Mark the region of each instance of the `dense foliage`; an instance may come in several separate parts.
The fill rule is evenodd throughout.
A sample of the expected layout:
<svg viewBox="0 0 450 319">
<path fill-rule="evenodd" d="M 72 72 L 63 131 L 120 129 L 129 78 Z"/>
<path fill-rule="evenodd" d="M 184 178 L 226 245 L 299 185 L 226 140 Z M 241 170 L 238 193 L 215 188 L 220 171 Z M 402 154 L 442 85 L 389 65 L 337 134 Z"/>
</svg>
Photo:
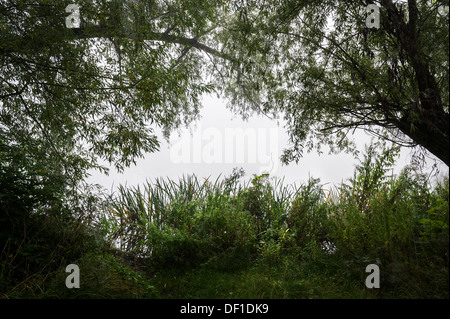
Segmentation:
<svg viewBox="0 0 450 319">
<path fill-rule="evenodd" d="M 275 119 L 284 116 L 292 144 L 284 153 L 283 160 L 287 162 L 298 160 L 306 150 L 321 149 L 326 145 L 333 151 L 354 151 L 351 131 L 361 129 L 404 146 L 420 145 L 449 165 L 449 71 L 448 1 L 385 0 L 377 1 L 294 0 L 284 1 L 266 1 L 238 0 L 235 14 L 229 13 L 229 21 L 224 27 L 225 31 L 218 35 L 225 53 L 237 57 L 233 67 L 226 65 L 221 68 L 217 80 L 231 98 L 234 109 L 247 116 L 253 112 L 271 114 Z M 367 9 L 369 5 L 375 5 L 377 13 Z"/>
<path fill-rule="evenodd" d="M 381 26 L 374 29 L 364 27 L 366 1 L 219 1 L 201 0 L 166 1 L 76 0 L 82 16 L 78 28 L 68 28 L 66 7 L 73 1 L 35 0 L 0 0 L 0 296 L 6 298 L 37 297 L 248 297 L 448 297 L 448 178 L 431 185 L 429 178 L 407 166 L 398 176 L 388 176 L 399 148 L 370 145 L 350 181 L 331 190 L 314 178 L 299 186 L 288 186 L 263 174 L 243 183 L 241 170 L 214 182 L 190 176 L 179 181 L 157 180 L 140 188 L 123 188 L 108 197 L 84 182 L 90 168 L 107 171 L 105 164 L 112 164 L 119 172 L 145 154 L 159 149 L 158 130 L 165 136 L 200 117 L 200 98 L 204 93 L 223 92 L 236 112 L 248 117 L 253 111 L 286 119 L 292 147 L 283 154 L 283 162 L 297 161 L 304 151 L 327 146 L 332 151 L 354 151 L 349 132 L 361 128 L 398 145 L 424 147 L 448 165 L 448 55 L 448 15 L 442 14 L 449 1 L 379 1 Z M 365 265 L 378 262 L 383 272 L 382 289 L 378 293 L 364 288 Z M 83 267 L 82 290 L 67 290 L 64 285 L 64 267 L 71 262 Z M 214 277 L 222 289 L 215 291 L 205 288 Z"/>
<path fill-rule="evenodd" d="M 448 15 L 442 13 L 448 2 L 411 0 L 407 3 L 388 0 L 380 1 L 380 28 L 366 27 L 366 1 L 233 1 L 190 0 L 186 1 L 122 1 L 116 0 L 76 1 L 80 14 L 79 28 L 68 28 L 65 23 L 69 14 L 64 10 L 71 1 L 45 1 L 3 0 L 0 4 L 0 129 L 8 133 L 9 142 L 24 145 L 40 144 L 56 160 L 52 165 L 77 182 L 92 168 L 107 169 L 100 165 L 99 159 L 114 164 L 120 171 L 145 153 L 157 151 L 160 144 L 154 132 L 161 129 L 165 135 L 198 118 L 200 106 L 199 98 L 203 93 L 221 92 L 230 97 L 230 106 L 246 117 L 254 111 L 277 117 L 285 116 L 292 144 L 282 158 L 287 162 L 298 159 L 304 151 L 328 145 L 334 151 L 354 149 L 348 131 L 363 129 L 400 144 L 410 146 L 421 145 L 448 165 L 448 42 Z"/>
<path fill-rule="evenodd" d="M 158 292 L 165 297 L 192 297 L 199 284 L 204 291 L 196 297 L 267 297 L 286 298 L 371 297 L 448 298 L 448 195 L 448 177 L 433 186 L 426 177 L 407 167 L 396 177 L 390 174 L 398 149 L 386 148 L 378 152 L 379 147 L 371 144 L 349 182 L 328 190 L 316 179 L 311 178 L 308 182 L 297 187 L 284 185 L 280 180 L 271 180 L 268 175 L 255 176 L 247 182 L 240 182 L 243 172 L 237 170 L 226 178 L 211 182 L 207 179 L 200 180 L 194 176 L 185 177 L 179 181 L 159 180 L 145 185 L 144 189 L 121 187 L 118 193 L 111 195 L 95 228 L 105 241 L 120 249 L 121 254 L 110 249 L 93 259 L 92 248 L 77 248 L 86 251 L 80 258 L 89 279 L 99 273 L 99 263 L 109 271 L 118 268 L 125 254 L 128 261 L 141 272 L 151 278 L 148 282 L 137 273 L 127 273 L 133 278 L 141 278 L 142 286 L 130 287 L 130 283 L 122 283 L 126 297 L 156 297 Z M 379 292 L 369 290 L 364 286 L 365 268 L 370 263 L 379 264 L 383 276 Z M 63 290 L 62 275 L 48 275 L 53 279 L 44 296 L 52 296 L 56 287 Z M 207 284 L 211 277 L 230 292 L 238 295 L 224 295 L 224 291 L 212 291 Z M 98 294 L 110 297 L 108 290 L 117 288 L 95 286 Z M 84 296 L 93 297 L 91 283 L 84 279 L 89 291 Z M 245 280 L 247 288 L 236 283 Z M 176 283 L 173 278 L 179 278 L 184 284 Z M 304 279 L 304 274 L 309 274 L 311 281 Z M 129 290 L 137 289 L 134 296 Z M 232 285 L 240 287 L 233 290 Z M 145 295 L 141 289 L 150 293 Z M 62 295 L 70 296 L 67 291 Z"/>
<path fill-rule="evenodd" d="M 51 207 L 30 205 L 22 208 L 34 212 L 25 219 L 13 219 L 13 210 L 8 210 L 9 226 L 7 242 L 2 251 L 0 285 L 3 297 L 108 297 L 153 298 L 158 296 L 169 297 L 243 297 L 310 298 L 383 297 L 448 298 L 449 189 L 448 176 L 431 186 L 429 179 L 408 166 L 397 176 L 389 174 L 399 148 L 383 148 L 371 144 L 355 170 L 355 175 L 345 183 L 329 190 L 314 178 L 299 186 L 287 185 L 266 175 L 255 176 L 246 182 L 242 180 L 244 172 L 236 169 L 230 176 L 213 182 L 190 175 L 178 181 L 160 180 L 146 184 L 143 189 L 120 187 L 117 194 L 105 195 L 94 194 L 80 201 L 84 206 L 65 207 L 59 199 L 47 200 L 60 206 Z M 17 188 L 10 188 L 10 197 L 2 197 L 2 208 L 16 198 L 39 197 L 39 187 L 23 179 Z M 82 289 L 69 290 L 64 285 L 64 267 L 71 262 L 83 268 Z M 372 263 L 379 264 L 382 274 L 381 288 L 378 293 L 364 287 L 365 267 Z M 93 211 L 90 216 L 71 217 L 78 209 Z M 8 173 L 8 165 L 2 167 L 3 176 L 18 180 L 22 177 Z M 224 290 L 212 290 L 208 286 L 213 277 Z M 174 278 L 183 278 L 181 283 Z"/>
</svg>

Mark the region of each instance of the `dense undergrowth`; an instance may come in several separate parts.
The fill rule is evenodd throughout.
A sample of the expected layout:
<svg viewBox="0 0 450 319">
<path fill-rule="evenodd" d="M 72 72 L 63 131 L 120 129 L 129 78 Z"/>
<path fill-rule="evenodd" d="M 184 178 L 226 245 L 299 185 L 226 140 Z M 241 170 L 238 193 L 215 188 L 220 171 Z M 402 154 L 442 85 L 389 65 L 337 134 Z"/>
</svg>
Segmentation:
<svg viewBox="0 0 450 319">
<path fill-rule="evenodd" d="M 431 184 L 430 179 L 407 166 L 397 177 L 390 174 L 398 149 L 386 148 L 380 151 L 374 144 L 367 149 L 352 178 L 330 189 L 314 178 L 299 186 L 285 185 L 281 181 L 264 174 L 242 183 L 243 172 L 236 170 L 228 177 L 212 181 L 189 176 L 178 181 L 160 180 L 135 188 L 120 187 L 117 194 L 105 197 L 94 195 L 86 196 L 79 207 L 61 205 L 51 208 L 31 202 L 23 207 L 15 204 L 27 196 L 18 194 L 25 191 L 32 195 L 39 188 L 24 186 L 3 197 L 2 238 L 0 273 L 0 290 L 2 298 L 448 298 L 449 189 L 448 177 Z M 380 289 L 367 289 L 365 267 L 369 264 L 379 264 L 381 279 Z M 77 264 L 80 269 L 80 289 L 68 289 L 65 285 L 67 264 Z M 3 167 L 2 175 L 11 176 Z"/>
</svg>

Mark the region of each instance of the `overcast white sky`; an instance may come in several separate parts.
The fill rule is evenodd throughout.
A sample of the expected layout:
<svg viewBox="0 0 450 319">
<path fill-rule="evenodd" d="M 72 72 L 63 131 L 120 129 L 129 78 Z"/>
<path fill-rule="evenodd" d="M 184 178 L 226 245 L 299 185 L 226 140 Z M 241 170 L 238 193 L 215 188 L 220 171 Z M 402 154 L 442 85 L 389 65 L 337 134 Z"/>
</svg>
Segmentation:
<svg viewBox="0 0 450 319">
<path fill-rule="evenodd" d="M 159 152 L 147 154 L 144 159 L 139 159 L 136 165 L 129 168 L 119 175 L 112 167 L 109 176 L 94 171 L 88 181 L 102 185 L 109 190 L 114 190 L 119 184 L 131 186 L 143 185 L 148 180 L 153 181 L 157 178 L 170 178 L 178 181 L 180 176 L 194 174 L 201 178 L 211 177 L 211 181 L 216 179 L 219 175 L 228 176 L 232 171 L 234 167 L 242 167 L 246 173 L 245 178 L 268 171 L 272 177 L 284 178 L 285 184 L 306 182 L 309 177 L 320 178 L 322 185 L 326 183 L 330 186 L 339 184 L 352 176 L 357 162 L 352 156 L 344 153 L 337 155 L 329 155 L 325 153 L 319 156 L 316 152 L 306 153 L 298 164 L 293 163 L 287 166 L 282 165 L 280 161 L 282 150 L 288 147 L 288 137 L 282 125 L 278 126 L 276 122 L 264 117 L 253 117 L 246 122 L 226 108 L 226 101 L 219 99 L 214 96 L 205 96 L 203 102 L 204 107 L 201 111 L 202 118 L 190 130 L 183 130 L 181 136 L 174 132 L 169 144 L 160 136 L 161 147 Z M 410 150 L 404 149 L 393 173 L 398 173 L 410 160 Z M 357 132 L 355 136 L 359 147 L 364 150 L 364 144 L 370 142 L 370 137 L 362 132 Z M 442 164 L 441 170 L 449 171 L 446 166 Z"/>
</svg>

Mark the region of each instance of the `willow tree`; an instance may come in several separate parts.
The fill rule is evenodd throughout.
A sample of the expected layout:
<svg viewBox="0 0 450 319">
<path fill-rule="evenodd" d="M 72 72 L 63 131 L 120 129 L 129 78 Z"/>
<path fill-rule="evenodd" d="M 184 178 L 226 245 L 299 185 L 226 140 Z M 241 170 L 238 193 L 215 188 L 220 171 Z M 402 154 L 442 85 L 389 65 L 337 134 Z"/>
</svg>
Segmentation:
<svg viewBox="0 0 450 319">
<path fill-rule="evenodd" d="M 185 1 L 110 1 L 103 0 L 47 1 L 1 0 L 0 6 L 0 128 L 5 145 L 11 149 L 20 144 L 23 153 L 45 164 L 47 170 L 67 175 L 75 182 L 82 180 L 89 168 L 107 169 L 98 164 L 100 159 L 107 161 L 120 170 L 129 165 L 145 153 L 156 151 L 160 145 L 154 131 L 159 128 L 167 135 L 171 131 L 196 119 L 200 108 L 199 96 L 213 90 L 204 77 L 205 51 L 217 52 L 200 43 L 198 39 L 205 36 L 216 20 L 218 1 L 193 0 Z"/>
<path fill-rule="evenodd" d="M 284 153 L 284 161 L 298 160 L 304 150 L 327 144 L 333 151 L 353 149 L 349 132 L 360 128 L 407 146 L 421 145 L 448 164 L 448 17 L 441 3 L 409 1 L 402 6 L 389 0 L 374 2 L 380 6 L 379 28 L 368 27 L 368 1 L 268 1 L 244 0 L 226 1 L 198 0 L 171 1 L 159 0 L 80 0 L 75 2 L 44 0 L 0 0 L 0 128 L 5 147 L 15 149 L 15 145 L 22 145 L 22 151 L 31 157 L 39 155 L 46 168 L 73 177 L 74 181 L 82 179 L 89 168 L 99 167 L 99 159 L 107 160 L 121 170 L 146 152 L 156 151 L 160 145 L 154 132 L 158 127 L 167 135 L 180 126 L 189 124 L 199 116 L 200 95 L 217 90 L 227 93 L 234 109 L 246 116 L 253 111 L 285 116 L 293 146 Z"/>
<path fill-rule="evenodd" d="M 220 36 L 220 41 L 224 43 L 225 53 L 234 55 L 237 60 L 233 68 L 223 68 L 220 73 L 227 92 L 233 99 L 235 108 L 246 116 L 254 111 L 275 115 L 284 114 L 292 146 L 284 152 L 283 160 L 287 162 L 299 159 L 304 151 L 328 145 L 332 152 L 353 150 L 352 132 L 359 129 L 407 147 L 419 146 L 427 150 L 449 166 L 449 57 L 448 2 L 411 0 L 405 1 L 382 0 L 378 1 L 307 1 L 301 0 L 275 1 L 235 0 L 235 13 Z"/>
<path fill-rule="evenodd" d="M 21 240 L 23 225 L 33 211 L 72 217 L 83 217 L 96 199 L 87 193 L 85 179 L 90 169 L 108 170 L 101 162 L 112 164 L 119 171 L 130 165 L 145 153 L 157 151 L 160 145 L 155 130 L 161 130 L 167 138 L 170 132 L 197 119 L 199 115 L 201 95 L 212 91 L 206 75 L 206 67 L 211 54 L 220 58 L 221 54 L 205 44 L 219 12 L 220 1 L 198 0 L 174 1 L 64 0 L 0 0 L 0 242 L 8 242 L 15 230 L 20 232 L 15 236 Z"/>
</svg>

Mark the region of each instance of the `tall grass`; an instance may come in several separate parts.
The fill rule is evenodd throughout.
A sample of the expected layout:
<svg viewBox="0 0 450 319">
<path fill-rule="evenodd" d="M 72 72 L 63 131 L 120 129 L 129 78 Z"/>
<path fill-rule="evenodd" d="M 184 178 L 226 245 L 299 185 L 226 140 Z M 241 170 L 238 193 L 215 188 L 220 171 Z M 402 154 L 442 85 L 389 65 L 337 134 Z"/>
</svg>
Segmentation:
<svg viewBox="0 0 450 319">
<path fill-rule="evenodd" d="M 421 290 L 432 275 L 435 284 L 448 293 L 443 287 L 448 281 L 442 271 L 448 268 L 448 178 L 432 188 L 427 178 L 407 166 L 398 176 L 390 174 L 399 149 L 370 145 L 356 169 L 354 176 L 331 190 L 326 190 L 319 180 L 312 178 L 301 186 L 284 185 L 283 180 L 270 178 L 267 174 L 255 176 L 248 182 L 240 182 L 244 172 L 235 171 L 230 176 L 212 181 L 187 175 L 177 182 L 166 179 L 158 179 L 153 183 L 147 182 L 144 187 L 120 188 L 110 201 L 109 217 L 105 223 L 109 238 L 120 241 L 122 249 L 146 258 L 156 267 L 180 267 L 184 269 L 201 265 L 227 271 L 233 271 L 256 264 L 271 268 L 276 266 L 287 257 L 299 261 L 314 261 L 330 254 L 342 261 L 342 275 L 362 277 L 365 265 L 376 262 L 384 268 L 383 284 L 395 286 L 402 281 L 404 291 Z M 409 287 L 405 278 L 410 279 L 418 274 L 421 279 L 415 279 L 416 287 Z"/>
<path fill-rule="evenodd" d="M 328 190 L 318 179 L 311 178 L 302 185 L 285 185 L 282 179 L 272 178 L 266 174 L 253 176 L 245 182 L 243 170 L 213 180 L 186 175 L 179 180 L 160 179 L 132 188 L 122 186 L 104 202 L 104 198 L 89 196 L 88 205 L 71 208 L 77 213 L 70 215 L 69 207 L 51 214 L 45 211 L 33 214 L 24 226 L 23 235 L 10 238 L 3 248 L 0 263 L 0 297 L 11 298 L 31 297 L 110 298 L 196 297 L 245 298 L 358 298 L 387 297 L 420 298 L 427 297 L 448 298 L 449 190 L 448 176 L 433 184 L 428 177 L 419 173 L 412 167 L 405 167 L 397 177 L 391 171 L 399 149 L 369 145 L 352 177 Z M 64 285 L 64 267 L 70 263 L 81 264 L 83 290 L 69 291 Z M 376 293 L 365 288 L 365 266 L 376 262 L 381 268 L 381 289 Z M 103 215 L 86 214 L 101 208 Z M 119 249 L 111 249 L 110 242 L 116 242 Z"/>
</svg>

